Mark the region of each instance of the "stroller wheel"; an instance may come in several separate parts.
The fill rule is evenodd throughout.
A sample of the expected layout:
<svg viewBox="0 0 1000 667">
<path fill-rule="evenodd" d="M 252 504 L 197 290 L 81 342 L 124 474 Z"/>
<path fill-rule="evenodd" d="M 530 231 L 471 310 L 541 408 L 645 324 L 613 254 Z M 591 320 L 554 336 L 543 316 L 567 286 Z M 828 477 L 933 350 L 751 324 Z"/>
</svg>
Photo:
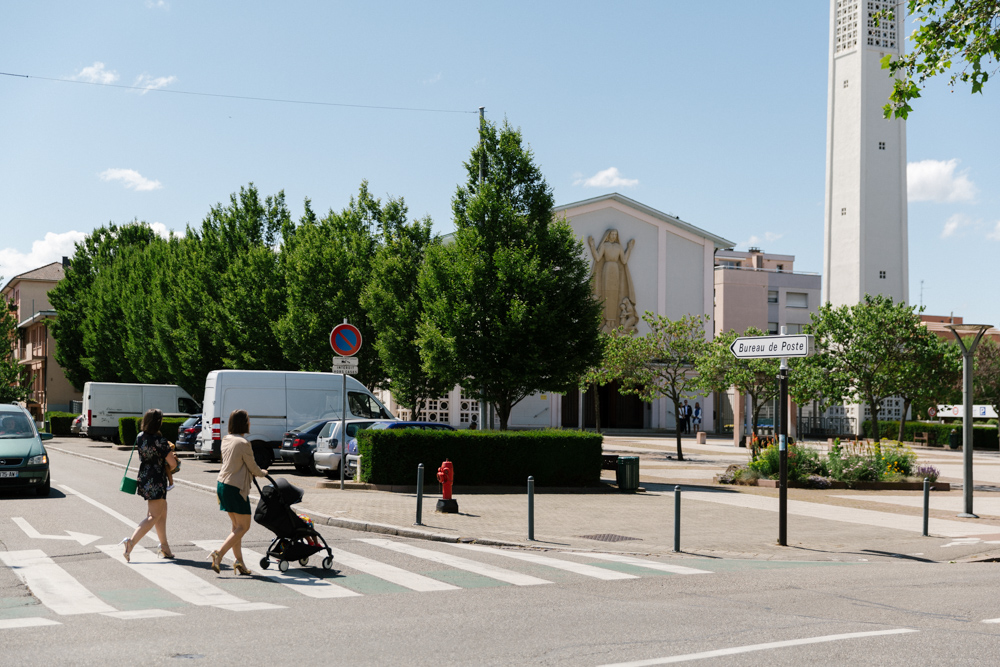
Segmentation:
<svg viewBox="0 0 1000 667">
<path fill-rule="evenodd" d="M 308 565 L 309 559 L 308 557 L 304 558 L 298 560 L 300 566 L 305 567 Z"/>
<path fill-rule="evenodd" d="M 328 556 L 322 560 L 322 568 L 328 570 L 332 569 L 333 564 L 333 560 L 332 556 Z"/>
<path fill-rule="evenodd" d="M 260 561 L 260 567 L 263 569 L 268 569 L 270 565 L 270 561 L 268 557 L 263 557 Z"/>
<path fill-rule="evenodd" d="M 286 572 L 289 568 L 289 562 L 285 560 L 280 560 L 278 564 L 278 568 L 282 573 Z"/>
</svg>

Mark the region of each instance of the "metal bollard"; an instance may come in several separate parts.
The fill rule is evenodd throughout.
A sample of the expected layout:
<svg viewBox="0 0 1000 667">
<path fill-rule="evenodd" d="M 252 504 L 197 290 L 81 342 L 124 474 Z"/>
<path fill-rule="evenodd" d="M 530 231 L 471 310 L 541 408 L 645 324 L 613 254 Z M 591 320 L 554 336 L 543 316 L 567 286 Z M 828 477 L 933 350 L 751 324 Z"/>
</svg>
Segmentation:
<svg viewBox="0 0 1000 667">
<path fill-rule="evenodd" d="M 528 541 L 534 541 L 534 480 L 533 476 L 529 476 L 527 480 L 528 500 Z"/>
<path fill-rule="evenodd" d="M 424 466 L 422 463 L 418 465 L 417 474 L 417 494 L 416 517 L 415 525 L 422 525 L 422 503 L 424 474 Z"/>
<path fill-rule="evenodd" d="M 680 533 L 681 511 L 681 486 L 675 486 L 674 491 L 675 500 L 674 509 L 674 552 L 680 552 Z"/>
<path fill-rule="evenodd" d="M 923 536 L 929 536 L 929 496 L 930 484 L 928 478 L 925 477 L 923 483 Z"/>
</svg>

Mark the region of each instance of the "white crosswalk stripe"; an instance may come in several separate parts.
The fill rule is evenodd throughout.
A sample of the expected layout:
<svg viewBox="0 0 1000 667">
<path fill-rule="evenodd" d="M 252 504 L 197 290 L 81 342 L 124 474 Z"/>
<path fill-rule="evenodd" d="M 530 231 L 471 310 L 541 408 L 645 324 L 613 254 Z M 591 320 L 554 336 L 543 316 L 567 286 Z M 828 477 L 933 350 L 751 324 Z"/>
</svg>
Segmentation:
<svg viewBox="0 0 1000 667">
<path fill-rule="evenodd" d="M 335 548 L 331 548 L 337 563 L 338 562 L 344 566 L 418 592 L 426 592 L 452 590 L 458 590 L 459 587 L 368 558 Z"/>
<path fill-rule="evenodd" d="M 61 625 L 59 621 L 38 617 L 25 617 L 27 618 L 4 619 L 0 621 L 0 629 L 10 629 L 25 628 L 55 625 Z"/>
<path fill-rule="evenodd" d="M 322 599 L 361 596 L 361 594 L 312 575 L 296 567 L 290 567 L 287 573 L 277 572 L 263 569 L 258 565 L 263 555 L 243 547 L 244 563 L 254 574 L 267 578 L 282 584 L 294 591 L 308 597 Z M 195 545 L 210 552 L 215 550 L 222 546 L 222 541 L 194 541 Z M 226 558 L 234 561 L 235 557 L 229 552 Z"/>
<path fill-rule="evenodd" d="M 618 554 L 587 552 L 562 552 L 568 555 L 580 556 L 602 560 L 623 563 L 655 570 L 684 575 L 701 574 L 710 574 L 710 571 L 683 566 L 657 562 Z"/>
<path fill-rule="evenodd" d="M 431 561 L 457 569 L 470 572 L 518 586 L 526 586 L 553 583 L 546 580 L 456 556 L 403 543 L 382 539 L 358 539 L 358 541 L 381 547 L 418 558 Z"/>
<path fill-rule="evenodd" d="M 455 543 L 454 547 L 511 558 L 566 571 L 585 576 L 605 580 L 638 579 L 636 575 L 629 574 L 594 566 L 539 555 L 531 552 L 500 549 L 486 546 L 469 544 L 461 544 Z"/>
<path fill-rule="evenodd" d="M 118 611 L 93 594 L 70 574 L 40 550 L 14 551 L 0 552 L 0 559 L 13 570 L 18 577 L 44 605 L 59 615 L 69 615 L 114 612 Z"/>
<path fill-rule="evenodd" d="M 144 547 L 137 545 L 132 549 L 130 569 L 175 596 L 195 606 L 212 606 L 233 611 L 250 611 L 285 608 L 279 605 L 249 602 L 230 594 L 200 578 L 188 568 L 170 561 L 161 559 Z M 122 563 L 126 563 L 119 545 L 102 545 L 97 548 Z"/>
</svg>

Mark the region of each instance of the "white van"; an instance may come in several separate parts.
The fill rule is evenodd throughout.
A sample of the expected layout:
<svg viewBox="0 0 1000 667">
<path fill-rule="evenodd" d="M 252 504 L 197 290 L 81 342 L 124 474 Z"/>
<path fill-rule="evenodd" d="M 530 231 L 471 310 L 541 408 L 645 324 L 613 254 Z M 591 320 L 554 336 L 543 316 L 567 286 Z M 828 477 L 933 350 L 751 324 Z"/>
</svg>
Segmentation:
<svg viewBox="0 0 1000 667">
<path fill-rule="evenodd" d="M 149 409 L 159 409 L 167 416 L 186 416 L 199 413 L 199 405 L 185 390 L 176 385 L 161 385 L 95 382 L 88 382 L 84 384 L 83 399 L 83 409 L 84 420 L 81 426 L 81 434 L 93 439 L 106 438 L 116 439 L 119 432 L 119 419 L 123 417 L 141 417 Z"/>
<path fill-rule="evenodd" d="M 241 370 L 218 370 L 208 373 L 205 386 L 202 429 L 195 447 L 198 457 L 216 459 L 220 457 L 222 437 L 228 433 L 228 420 L 232 410 L 245 409 L 249 415 L 251 432 L 246 436 L 253 446 L 258 464 L 267 467 L 274 461 L 281 459 L 280 450 L 284 433 L 309 421 L 320 419 L 340 419 L 343 411 L 343 375 L 329 373 Z M 357 380 L 348 376 L 346 382 L 348 397 L 348 418 L 381 419 L 394 419 L 390 412 Z"/>
</svg>

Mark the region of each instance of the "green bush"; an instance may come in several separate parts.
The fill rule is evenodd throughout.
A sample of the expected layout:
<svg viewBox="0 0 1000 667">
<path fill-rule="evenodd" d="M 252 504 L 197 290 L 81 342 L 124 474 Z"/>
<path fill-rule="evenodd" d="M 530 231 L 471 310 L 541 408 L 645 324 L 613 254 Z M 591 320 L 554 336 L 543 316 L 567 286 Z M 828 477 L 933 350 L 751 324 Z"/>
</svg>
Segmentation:
<svg viewBox="0 0 1000 667">
<path fill-rule="evenodd" d="M 926 432 L 930 434 L 932 442 L 938 446 L 948 447 L 950 431 L 954 429 L 961 435 L 962 431 L 962 423 L 943 424 L 922 422 L 908 422 L 904 426 L 903 440 L 913 442 L 916 434 Z M 973 449 L 989 449 L 996 450 L 1000 449 L 1000 442 L 998 442 L 998 432 L 995 426 L 983 426 L 975 425 L 973 429 Z M 881 436 L 894 439 L 898 436 L 899 426 L 899 421 L 879 421 Z M 874 438 L 871 420 L 864 422 L 863 427 L 865 437 Z"/>
<path fill-rule="evenodd" d="M 138 434 L 141 422 L 141 418 L 135 417 L 125 417 L 119 419 L 119 440 L 120 444 L 131 446 L 133 445 Z M 164 418 L 159 432 L 171 442 L 176 443 L 180 427 L 187 418 Z"/>
<path fill-rule="evenodd" d="M 805 480 L 811 475 L 826 475 L 827 471 L 818 451 L 810 448 L 788 444 L 787 467 L 788 481 L 797 482 Z M 757 459 L 748 464 L 750 469 L 757 472 L 761 477 L 776 479 L 780 471 L 780 450 L 777 444 L 771 443 L 761 451 Z"/>
<path fill-rule="evenodd" d="M 565 487 L 594 485 L 599 483 L 602 463 L 602 435 L 592 433 L 558 430 L 532 431 L 442 431 L 406 429 L 402 430 L 363 430 L 358 433 L 358 448 L 361 455 L 360 477 L 363 482 L 379 484 L 412 485 L 416 482 L 417 465 L 424 463 L 426 481 L 434 485 L 438 466 L 447 458 L 454 463 L 456 486 L 526 486 L 527 476 L 533 476 L 538 487 Z"/>
<path fill-rule="evenodd" d="M 46 413 L 45 418 L 49 425 L 49 432 L 54 436 L 68 436 L 72 435 L 71 428 L 72 422 L 80 415 L 77 413 L 54 411 L 50 411 Z"/>
</svg>

